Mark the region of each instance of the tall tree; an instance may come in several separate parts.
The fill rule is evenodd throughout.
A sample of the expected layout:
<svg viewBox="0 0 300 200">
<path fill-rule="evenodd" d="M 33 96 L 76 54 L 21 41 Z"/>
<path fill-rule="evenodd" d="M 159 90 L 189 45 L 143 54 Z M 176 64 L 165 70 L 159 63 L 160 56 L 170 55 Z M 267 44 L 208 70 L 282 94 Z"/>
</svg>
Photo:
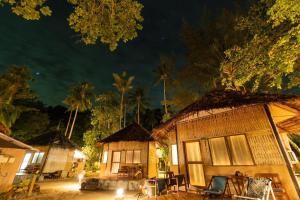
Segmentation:
<svg viewBox="0 0 300 200">
<path fill-rule="evenodd" d="M 141 23 L 143 19 L 141 12 L 143 5 L 135 0 L 100 0 L 96 1 L 86 0 L 65 0 L 74 7 L 74 9 L 68 18 L 70 28 L 81 35 L 82 41 L 86 44 L 94 44 L 98 41 L 103 43 L 109 45 L 110 50 L 115 50 L 120 41 L 126 42 L 137 37 L 137 31 L 142 29 Z M 48 0 L 0 0 L 0 6 L 3 4 L 7 4 L 11 6 L 12 12 L 19 16 L 21 16 L 27 20 L 39 20 L 43 16 L 49 16 L 53 13 L 51 9 L 47 4 Z"/>
<path fill-rule="evenodd" d="M 23 110 L 27 110 L 25 106 L 19 104 L 19 102 L 28 99 L 32 99 L 35 97 L 33 93 L 30 88 L 30 82 L 32 79 L 30 71 L 27 67 L 19 67 L 15 65 L 9 67 L 7 71 L 4 74 L 0 75 L 0 121 L 8 130 L 12 126 Z"/>
<path fill-rule="evenodd" d="M 129 96 L 129 100 L 131 103 L 132 107 L 136 114 L 136 120 L 139 125 L 140 123 L 140 116 L 141 112 L 145 110 L 145 109 L 149 107 L 149 103 L 145 93 L 145 90 L 142 88 L 137 88 L 132 92 L 131 92 Z"/>
<path fill-rule="evenodd" d="M 135 77 L 133 76 L 128 76 L 127 72 L 124 71 L 124 72 L 120 74 L 114 73 L 113 72 L 113 77 L 115 82 L 113 84 L 116 88 L 120 94 L 121 98 L 120 99 L 120 116 L 119 120 L 120 130 L 122 127 L 123 112 L 124 106 L 124 96 L 131 88 L 132 90 L 132 83 Z"/>
<path fill-rule="evenodd" d="M 251 6 L 247 15 L 239 18 L 236 28 L 242 30 L 248 31 L 248 41 L 242 45 L 237 45 L 229 49 L 225 53 L 227 58 L 222 63 L 221 70 L 222 74 L 221 76 L 223 85 L 229 89 L 255 92 L 256 91 L 278 91 L 284 89 L 288 89 L 300 86 L 300 1 L 276 0 L 262 0 Z"/>
<path fill-rule="evenodd" d="M 156 78 L 155 79 L 155 84 L 159 84 L 161 81 L 163 85 L 163 99 L 162 104 L 164 107 L 164 108 L 165 115 L 169 115 L 168 110 L 167 91 L 167 84 L 170 83 L 173 69 L 175 68 L 175 62 L 174 58 L 162 55 L 160 58 L 160 62 L 156 70 L 155 71 Z"/>
<path fill-rule="evenodd" d="M 85 82 L 83 82 L 78 85 L 71 88 L 70 95 L 63 101 L 69 106 L 71 110 L 75 110 L 75 113 L 73 118 L 72 123 L 68 136 L 69 140 L 71 138 L 73 130 L 76 120 L 78 112 L 78 111 L 82 112 L 88 110 L 86 109 L 90 109 L 92 105 L 93 91 L 94 87 L 89 83 Z"/>
</svg>

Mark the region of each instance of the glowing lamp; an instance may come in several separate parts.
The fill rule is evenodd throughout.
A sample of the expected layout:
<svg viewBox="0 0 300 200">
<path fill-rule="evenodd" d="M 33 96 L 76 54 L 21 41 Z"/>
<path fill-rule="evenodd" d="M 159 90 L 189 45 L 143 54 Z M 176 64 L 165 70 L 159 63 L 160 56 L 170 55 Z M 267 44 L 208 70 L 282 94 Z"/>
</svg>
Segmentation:
<svg viewBox="0 0 300 200">
<path fill-rule="evenodd" d="M 118 200 L 124 199 L 124 189 L 123 188 L 119 188 L 116 190 L 116 194 L 115 199 Z"/>
<path fill-rule="evenodd" d="M 76 149 L 74 153 L 74 158 L 77 159 L 85 159 L 85 155 L 80 151 Z"/>
<path fill-rule="evenodd" d="M 82 172 L 78 175 L 78 179 L 79 183 L 81 183 L 84 177 L 84 172 Z"/>
</svg>

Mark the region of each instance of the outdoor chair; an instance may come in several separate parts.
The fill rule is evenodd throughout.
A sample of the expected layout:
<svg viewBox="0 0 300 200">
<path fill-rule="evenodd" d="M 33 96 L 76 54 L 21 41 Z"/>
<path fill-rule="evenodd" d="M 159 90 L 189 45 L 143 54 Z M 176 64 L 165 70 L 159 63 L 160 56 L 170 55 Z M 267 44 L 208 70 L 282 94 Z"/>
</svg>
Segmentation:
<svg viewBox="0 0 300 200">
<path fill-rule="evenodd" d="M 187 185 L 186 181 L 185 176 L 181 174 L 182 175 L 175 175 L 174 177 L 174 175 L 169 178 L 167 182 L 168 191 L 172 191 L 172 187 L 173 187 L 173 191 L 176 191 L 178 195 L 179 193 L 179 188 L 183 186 L 184 186 L 186 193 L 187 191 Z"/>
<path fill-rule="evenodd" d="M 275 200 L 276 199 L 273 192 L 272 187 L 272 180 L 268 178 L 249 178 L 248 180 L 247 187 L 245 187 L 245 190 L 242 195 L 235 195 L 235 198 L 240 200 L 244 199 L 255 200 L 269 200 L 270 192 L 273 200 Z"/>
<path fill-rule="evenodd" d="M 223 199 L 225 196 L 226 190 L 228 190 L 228 195 L 231 195 L 228 182 L 228 177 L 224 176 L 212 176 L 211 180 L 207 189 L 203 191 L 204 193 L 204 199 L 207 197 L 220 197 Z"/>
<path fill-rule="evenodd" d="M 289 200 L 289 198 L 281 182 L 278 174 L 276 173 L 258 173 L 254 175 L 256 176 L 254 177 L 261 177 L 268 178 L 272 180 L 272 187 L 275 197 L 279 197 L 280 199 L 285 198 L 283 199 Z"/>
<path fill-rule="evenodd" d="M 167 191 L 167 186 L 166 179 L 159 179 L 154 178 L 146 180 L 145 186 L 146 190 L 146 195 L 149 197 L 153 196 L 156 197 L 159 195 L 160 195 L 165 191 Z"/>
</svg>

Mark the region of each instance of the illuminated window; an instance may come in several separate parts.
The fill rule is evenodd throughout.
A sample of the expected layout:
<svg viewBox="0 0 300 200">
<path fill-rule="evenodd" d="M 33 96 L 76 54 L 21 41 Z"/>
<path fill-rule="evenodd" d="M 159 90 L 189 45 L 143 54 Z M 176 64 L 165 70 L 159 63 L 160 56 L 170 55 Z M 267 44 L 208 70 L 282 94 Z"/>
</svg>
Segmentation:
<svg viewBox="0 0 300 200">
<path fill-rule="evenodd" d="M 221 138 L 215 138 L 209 139 L 209 143 L 210 147 L 211 155 L 213 163 L 213 165 L 228 165 L 232 164 L 230 162 L 229 154 L 226 146 L 226 142 L 224 137 L 219 137 Z"/>
<path fill-rule="evenodd" d="M 30 153 L 26 153 L 20 168 L 20 170 L 25 170 L 28 165 L 32 154 Z"/>
<path fill-rule="evenodd" d="M 44 154 L 44 152 L 38 152 L 34 154 L 33 158 L 31 163 L 36 164 L 40 164 L 42 161 Z"/>
<path fill-rule="evenodd" d="M 133 151 L 126 151 L 126 163 L 128 164 L 133 163 Z"/>
<path fill-rule="evenodd" d="M 118 172 L 120 165 L 121 157 L 121 153 L 120 151 L 116 151 L 114 152 L 113 153 L 113 157 L 112 164 L 111 173 L 118 173 Z"/>
<path fill-rule="evenodd" d="M 140 163 L 141 163 L 141 151 L 139 150 L 135 150 L 134 152 L 134 156 L 133 163 L 137 164 Z"/>
<path fill-rule="evenodd" d="M 178 157 L 177 146 L 178 145 L 175 144 L 171 145 L 171 149 L 172 161 L 173 166 L 174 165 L 178 165 Z"/>
<path fill-rule="evenodd" d="M 102 163 L 106 164 L 108 159 L 108 152 L 106 151 L 103 152 Z"/>
<path fill-rule="evenodd" d="M 244 135 L 238 135 L 236 136 L 231 136 L 227 138 L 230 146 L 232 160 L 232 164 L 235 165 L 253 165 L 253 162 L 251 154 L 249 149 L 248 144 Z"/>
</svg>

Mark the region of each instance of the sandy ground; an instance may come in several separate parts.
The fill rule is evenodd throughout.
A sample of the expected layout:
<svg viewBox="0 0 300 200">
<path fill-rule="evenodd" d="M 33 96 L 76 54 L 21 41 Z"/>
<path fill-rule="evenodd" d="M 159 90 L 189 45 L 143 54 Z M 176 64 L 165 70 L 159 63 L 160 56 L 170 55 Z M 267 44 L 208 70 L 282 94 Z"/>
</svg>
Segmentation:
<svg viewBox="0 0 300 200">
<path fill-rule="evenodd" d="M 78 182 L 75 180 L 55 180 L 57 181 L 53 181 L 39 182 L 41 189 L 41 190 L 40 194 L 36 194 L 31 197 L 25 198 L 21 198 L 24 200 L 114 200 L 115 198 L 115 191 L 80 191 Z M 137 192 L 127 192 L 126 191 L 124 200 L 130 200 L 137 199 L 135 195 L 136 195 Z"/>
<path fill-rule="evenodd" d="M 83 191 L 79 190 L 79 183 L 75 180 L 56 180 L 54 181 L 48 181 L 39 183 L 41 190 L 40 194 L 36 194 L 31 197 L 26 198 L 22 198 L 22 200 L 116 200 L 115 195 L 115 191 Z M 176 194 L 170 194 L 166 196 L 161 196 L 157 197 L 157 200 L 197 200 L 202 199 L 200 195 L 183 192 L 178 195 Z M 125 192 L 125 197 L 121 200 L 137 200 L 137 192 Z M 151 200 L 155 200 L 155 198 L 150 198 Z M 148 198 L 141 198 L 146 200 Z"/>
</svg>

